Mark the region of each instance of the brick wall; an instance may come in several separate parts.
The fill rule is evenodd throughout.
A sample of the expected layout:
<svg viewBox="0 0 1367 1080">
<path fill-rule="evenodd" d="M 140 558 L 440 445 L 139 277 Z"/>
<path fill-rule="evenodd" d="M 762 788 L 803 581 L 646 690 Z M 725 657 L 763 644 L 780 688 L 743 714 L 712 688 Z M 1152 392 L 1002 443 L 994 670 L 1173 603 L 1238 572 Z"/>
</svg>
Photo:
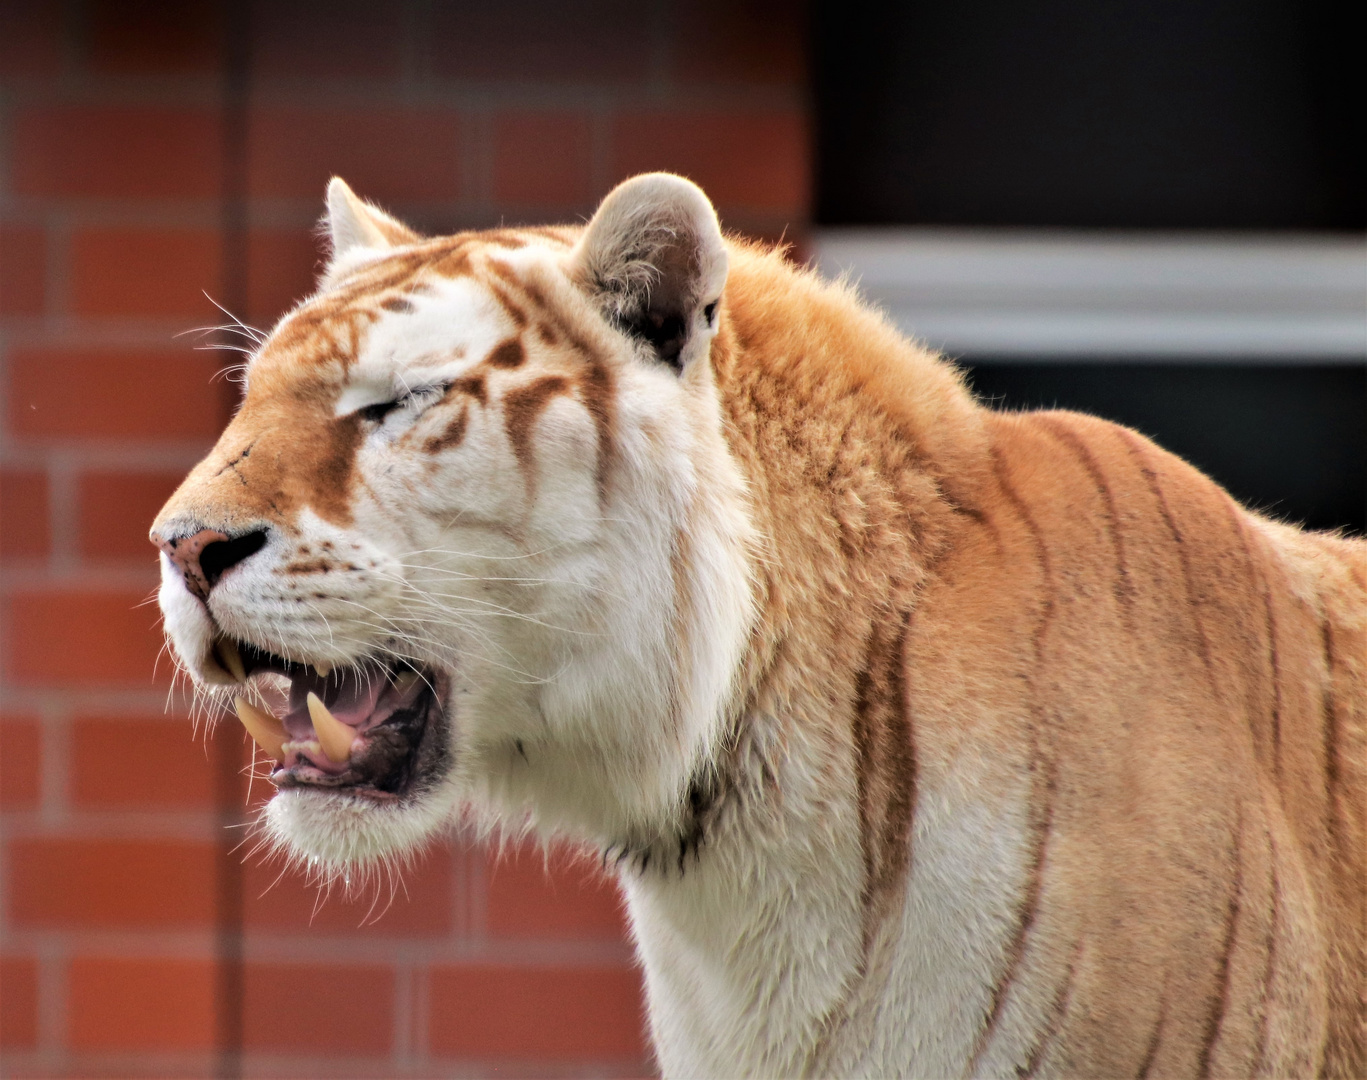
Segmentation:
<svg viewBox="0 0 1367 1080">
<path fill-rule="evenodd" d="M 397 891 L 346 903 L 238 846 L 248 814 L 247 750 L 237 729 L 193 738 L 184 692 L 172 686 L 150 597 L 157 578 L 145 529 L 180 475 L 207 449 L 235 401 L 232 381 L 216 377 L 233 355 L 193 348 L 229 339 L 176 335 L 224 321 L 207 295 L 263 326 L 308 289 L 318 258 L 312 232 L 331 173 L 426 230 L 579 218 L 620 177 L 655 167 L 687 172 L 712 193 L 727 225 L 762 235 L 800 235 L 809 210 L 809 174 L 800 5 L 735 0 L 262 3 L 7 0 L 0 9 L 0 700 L 0 1045 L 6 1075 L 225 1075 L 618 1075 L 648 1072 L 637 977 L 612 886 L 565 858 L 546 871 L 536 855 L 498 861 L 455 838 L 434 848 Z"/>
</svg>

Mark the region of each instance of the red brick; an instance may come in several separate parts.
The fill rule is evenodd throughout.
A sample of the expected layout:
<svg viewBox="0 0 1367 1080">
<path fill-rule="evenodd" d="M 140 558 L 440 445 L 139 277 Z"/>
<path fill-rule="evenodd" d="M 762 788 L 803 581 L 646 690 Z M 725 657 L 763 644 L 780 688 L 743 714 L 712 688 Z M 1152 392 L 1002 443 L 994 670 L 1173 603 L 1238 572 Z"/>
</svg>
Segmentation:
<svg viewBox="0 0 1367 1080">
<path fill-rule="evenodd" d="M 224 388 L 214 377 L 223 365 L 222 353 L 194 352 L 107 350 L 14 349 L 9 356 L 10 383 L 7 390 L 10 432 L 18 436 L 63 439 L 135 439 L 141 442 L 171 440 L 213 441 L 225 420 Z"/>
<path fill-rule="evenodd" d="M 573 4 L 548 4 L 541 0 L 505 0 L 499 3 L 437 5 L 433 8 L 430 53 L 435 71 L 441 76 L 462 80 L 505 81 L 511 79 L 549 83 L 624 82 L 645 80 L 651 71 L 654 48 L 654 8 L 634 0 L 586 0 Z"/>
<path fill-rule="evenodd" d="M 387 1054 L 394 1042 L 394 970 L 382 966 L 250 963 L 244 972 L 244 1042 L 247 1048 L 298 1051 L 302 1041 L 305 1049 L 325 1048 L 330 1054 L 351 1053 Z"/>
<path fill-rule="evenodd" d="M 13 120 L 11 165 L 14 190 L 24 195 L 132 198 L 218 198 L 221 187 L 222 137 L 218 110 L 198 108 L 54 106 L 20 109 Z"/>
<path fill-rule="evenodd" d="M 34 808 L 39 802 L 41 786 L 41 727 L 38 721 L 7 717 L 0 720 L 0 808 L 11 810 Z"/>
<path fill-rule="evenodd" d="M 46 266 L 45 235 L 41 228 L 0 225 L 0 294 L 0 315 L 40 315 L 43 309 Z"/>
<path fill-rule="evenodd" d="M 673 75 L 685 84 L 702 82 L 783 85 L 806 91 L 806 46 L 807 8 L 790 0 L 681 0 L 676 7 L 675 33 L 671 37 Z"/>
<path fill-rule="evenodd" d="M 211 844 L 182 841 L 50 838 L 13 841 L 10 850 L 9 913 L 17 924 L 39 927 L 185 928 L 209 926 L 213 921 L 215 889 L 214 850 Z"/>
<path fill-rule="evenodd" d="M 301 230 L 253 230 L 248 237 L 248 319 L 259 327 L 268 328 L 298 301 L 311 294 L 316 287 L 316 278 L 322 267 L 320 244 L 311 231 Z"/>
<path fill-rule="evenodd" d="M 0 558 L 37 558 L 46 555 L 49 549 L 50 537 L 47 477 L 45 473 L 6 469 L 0 469 Z"/>
<path fill-rule="evenodd" d="M 118 684 L 149 689 L 156 679 L 162 686 L 169 681 L 172 671 L 170 658 L 161 658 L 163 639 L 156 607 L 147 605 L 148 593 L 124 592 L 33 591 L 14 594 L 8 598 L 5 674 L 12 684 L 92 687 Z"/>
<path fill-rule="evenodd" d="M 215 799 L 213 760 L 201 732 L 197 737 L 189 720 L 77 718 L 72 729 L 71 762 L 72 799 L 76 805 L 93 809 L 174 807 L 207 810 L 213 807 Z"/>
<path fill-rule="evenodd" d="M 217 231 L 198 229 L 168 229 L 92 228 L 78 232 L 72 243 L 72 288 L 74 309 L 80 314 L 93 316 L 198 318 L 216 323 L 223 317 L 204 294 L 217 298 L 221 291 L 222 255 L 221 235 Z"/>
<path fill-rule="evenodd" d="M 612 170 L 617 179 L 648 171 L 665 170 L 681 173 L 696 181 L 720 207 L 785 213 L 803 219 L 809 212 L 809 143 L 805 119 L 798 109 L 739 112 L 638 112 L 621 115 L 613 124 Z"/>
<path fill-rule="evenodd" d="M 93 559 L 128 558 L 148 563 L 154 559 L 155 551 L 148 539 L 148 531 L 154 518 L 184 477 L 184 472 L 160 473 L 85 473 L 79 479 L 79 550 L 83 556 Z"/>
<path fill-rule="evenodd" d="M 251 118 L 247 156 L 249 191 L 256 197 L 298 196 L 318 199 L 320 207 L 326 183 L 332 175 L 340 175 L 364 198 L 379 201 L 431 200 L 448 201 L 459 196 L 459 113 L 448 109 L 320 109 L 282 108 L 257 110 Z"/>
<path fill-rule="evenodd" d="M 252 8 L 252 74 L 292 77 L 341 76 L 351 79 L 397 77 L 402 59 L 402 19 L 396 6 L 374 3 L 369 0 L 331 0 L 325 7 L 296 3 L 255 4 Z"/>
<path fill-rule="evenodd" d="M 11 1050 L 33 1048 L 37 1046 L 38 1012 L 37 964 L 32 958 L 7 956 L 0 959 L 0 1049 Z"/>
<path fill-rule="evenodd" d="M 212 72 L 220 67 L 223 55 L 223 5 L 206 0 L 95 0 L 85 6 L 88 29 L 87 61 L 94 70 L 107 73 L 128 74 Z"/>
<path fill-rule="evenodd" d="M 493 167 L 494 199 L 501 204 L 553 207 L 586 205 L 593 197 L 591 170 L 591 132 L 589 118 L 575 113 L 505 113 L 495 117 Z"/>
<path fill-rule="evenodd" d="M 553 855 L 548 868 L 539 852 L 525 851 L 502 859 L 492 856 L 487 871 L 487 929 L 495 936 L 517 938 L 576 938 L 625 939 L 626 925 L 616 887 L 591 865 L 564 855 Z"/>
<path fill-rule="evenodd" d="M 454 861 L 448 847 L 432 849 L 413 869 L 402 874 L 402 883 L 394 886 L 384 878 L 352 900 L 344 897 L 339 887 L 326 894 L 307 882 L 304 874 L 292 869 L 283 874 L 277 861 L 263 857 L 249 861 L 244 868 L 245 922 L 249 928 L 288 930 L 307 935 L 448 935 L 454 927 Z"/>
<path fill-rule="evenodd" d="M 429 1039 L 432 1049 L 439 1054 L 533 1060 L 562 1059 L 639 1060 L 645 1056 L 642 992 L 638 974 L 629 968 L 507 968 L 473 965 L 433 969 L 431 974 Z"/>
<path fill-rule="evenodd" d="M 210 960 L 170 958 L 77 957 L 70 963 L 68 1034 L 73 1047 L 84 1050 L 203 1050 L 212 1047 L 215 1034 L 215 970 Z"/>
<path fill-rule="evenodd" d="M 4 32 L 0 34 L 0 77 L 53 75 L 60 71 L 62 64 L 62 38 L 64 7 L 49 0 L 6 0 L 4 7 Z"/>
</svg>

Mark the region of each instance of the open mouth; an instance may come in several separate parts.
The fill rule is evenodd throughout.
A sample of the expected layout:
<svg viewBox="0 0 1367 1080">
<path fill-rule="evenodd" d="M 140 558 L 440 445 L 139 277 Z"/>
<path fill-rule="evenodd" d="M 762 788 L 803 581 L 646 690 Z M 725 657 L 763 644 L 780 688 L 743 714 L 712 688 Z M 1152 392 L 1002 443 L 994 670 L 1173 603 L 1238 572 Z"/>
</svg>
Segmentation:
<svg viewBox="0 0 1367 1080">
<path fill-rule="evenodd" d="M 446 678 L 438 672 L 395 657 L 365 657 L 346 665 L 320 667 L 286 659 L 243 642 L 221 637 L 214 644 L 215 658 L 243 684 L 264 674 L 288 680 L 288 698 L 281 717 L 240 697 L 236 699 L 237 714 L 255 741 L 276 762 L 269 779 L 280 788 L 320 788 L 384 801 L 410 795 L 435 774 L 447 740 L 442 705 L 446 695 Z"/>
</svg>

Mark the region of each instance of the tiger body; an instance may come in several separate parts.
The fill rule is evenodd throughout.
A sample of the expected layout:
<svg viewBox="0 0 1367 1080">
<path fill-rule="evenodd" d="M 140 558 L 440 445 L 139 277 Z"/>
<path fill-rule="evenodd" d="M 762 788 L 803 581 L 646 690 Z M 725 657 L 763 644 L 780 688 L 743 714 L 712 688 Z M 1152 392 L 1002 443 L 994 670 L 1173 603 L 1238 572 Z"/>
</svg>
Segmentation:
<svg viewBox="0 0 1367 1080">
<path fill-rule="evenodd" d="M 359 733 L 346 773 L 308 749 L 280 750 L 266 826 L 282 848 L 340 869 L 413 850 L 458 817 L 582 841 L 616 866 L 645 976 L 653 1046 L 666 1076 L 1362 1076 L 1367 1057 L 1367 543 L 1299 531 L 1246 512 L 1208 478 L 1126 428 L 1067 412 L 998 414 L 977 405 L 950 366 L 908 342 L 848 291 L 720 234 L 703 196 L 678 178 L 643 177 L 618 189 L 584 230 L 511 230 L 426 241 L 334 187 L 334 261 L 317 296 L 286 317 L 252 363 L 243 410 L 157 520 L 167 630 L 182 661 L 204 683 L 240 683 L 221 657 L 224 637 L 323 673 L 381 654 L 421 669 L 435 695 L 395 792 L 377 781 L 385 725 L 340 713 Z M 259 546 L 217 574 L 184 551 L 259 536 Z M 284 723 L 307 745 L 297 704 Z"/>
</svg>

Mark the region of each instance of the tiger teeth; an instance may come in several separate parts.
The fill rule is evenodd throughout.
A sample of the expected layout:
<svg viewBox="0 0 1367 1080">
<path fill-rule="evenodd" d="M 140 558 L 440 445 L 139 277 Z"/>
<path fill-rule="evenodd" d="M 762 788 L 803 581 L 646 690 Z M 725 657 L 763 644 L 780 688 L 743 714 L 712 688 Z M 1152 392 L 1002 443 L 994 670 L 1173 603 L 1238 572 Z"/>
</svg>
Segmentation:
<svg viewBox="0 0 1367 1080">
<path fill-rule="evenodd" d="M 313 665 L 318 674 L 324 678 L 328 677 L 333 669 L 333 665 L 326 662 L 315 662 Z"/>
<path fill-rule="evenodd" d="M 288 734 L 282 722 L 271 713 L 253 705 L 242 697 L 237 697 L 234 703 L 238 717 L 251 737 L 270 757 L 278 762 L 283 762 L 285 757 L 283 748 L 288 739 Z"/>
<path fill-rule="evenodd" d="M 394 679 L 393 685 L 400 694 L 405 694 L 416 684 L 419 679 L 419 674 L 414 671 L 405 671 Z"/>
<path fill-rule="evenodd" d="M 232 638 L 220 637 L 215 640 L 214 650 L 217 657 L 225 669 L 240 683 L 245 683 L 247 679 L 244 665 L 237 644 Z"/>
<path fill-rule="evenodd" d="M 321 700 L 315 693 L 310 692 L 307 696 L 307 705 L 317 737 L 327 758 L 335 764 L 341 764 L 350 760 L 352 747 L 356 734 L 354 730 L 334 717 Z"/>
</svg>

